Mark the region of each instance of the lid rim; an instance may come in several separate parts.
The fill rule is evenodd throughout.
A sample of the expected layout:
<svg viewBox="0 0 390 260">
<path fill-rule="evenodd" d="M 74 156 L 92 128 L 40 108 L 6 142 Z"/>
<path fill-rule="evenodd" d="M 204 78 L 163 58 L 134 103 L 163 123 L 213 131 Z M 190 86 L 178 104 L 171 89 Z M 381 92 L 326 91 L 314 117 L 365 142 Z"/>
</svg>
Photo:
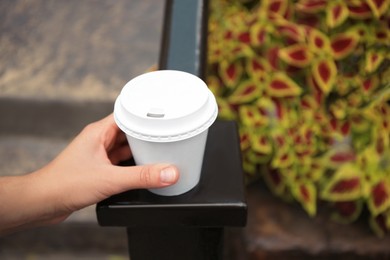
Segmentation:
<svg viewBox="0 0 390 260">
<path fill-rule="evenodd" d="M 185 72 L 171 70 L 166 73 L 161 71 L 154 72 L 155 74 L 147 76 L 141 75 L 131 80 L 126 84 L 117 98 L 114 105 L 114 119 L 118 127 L 127 135 L 140 140 L 155 142 L 171 142 L 183 140 L 193 137 L 209 128 L 214 122 L 218 116 L 218 106 L 215 97 L 204 81 L 192 74 Z M 159 118 L 146 117 L 147 113 L 153 109 L 158 110 L 165 112 L 168 116 Z M 172 94 L 175 90 L 179 91 L 181 99 L 176 98 L 172 99 Z M 141 86 L 136 88 L 133 96 L 131 90 L 134 88 L 129 86 Z M 148 86 L 148 77 L 152 78 Z M 160 88 L 165 85 L 169 87 Z M 173 104 L 168 102 L 174 100 Z M 160 98 L 166 96 L 170 98 Z M 164 85 L 159 84 L 163 81 Z M 184 83 L 185 88 L 181 87 Z M 137 81 L 141 80 L 139 85 Z M 151 93 L 150 97 L 147 93 Z"/>
<path fill-rule="evenodd" d="M 180 133 L 178 133 L 170 135 L 146 135 L 130 129 L 125 126 L 117 117 L 114 112 L 114 119 L 119 128 L 127 135 L 140 140 L 154 142 L 171 142 L 184 140 L 195 136 L 200 133 L 201 133 L 209 128 L 215 121 L 218 115 L 218 109 L 215 109 L 212 115 L 204 124 L 197 128 L 192 130 Z"/>
</svg>

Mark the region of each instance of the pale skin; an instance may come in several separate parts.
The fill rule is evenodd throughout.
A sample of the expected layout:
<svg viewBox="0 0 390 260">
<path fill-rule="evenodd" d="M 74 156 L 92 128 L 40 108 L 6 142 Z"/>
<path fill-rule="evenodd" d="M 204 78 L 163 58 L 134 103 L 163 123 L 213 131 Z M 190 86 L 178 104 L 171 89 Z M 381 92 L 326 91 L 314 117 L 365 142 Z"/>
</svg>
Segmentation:
<svg viewBox="0 0 390 260">
<path fill-rule="evenodd" d="M 165 187 L 176 183 L 179 177 L 178 169 L 174 166 L 169 164 L 160 164 L 128 167 L 116 166 L 119 162 L 131 157 L 131 152 L 124 135 L 118 128 L 113 120 L 113 116 L 109 115 L 108 117 L 86 126 L 64 150 L 52 161 L 41 169 L 26 175 L 0 178 L 0 236 L 27 228 L 55 224 L 62 222 L 73 212 L 94 204 L 113 195 L 132 189 Z"/>
</svg>

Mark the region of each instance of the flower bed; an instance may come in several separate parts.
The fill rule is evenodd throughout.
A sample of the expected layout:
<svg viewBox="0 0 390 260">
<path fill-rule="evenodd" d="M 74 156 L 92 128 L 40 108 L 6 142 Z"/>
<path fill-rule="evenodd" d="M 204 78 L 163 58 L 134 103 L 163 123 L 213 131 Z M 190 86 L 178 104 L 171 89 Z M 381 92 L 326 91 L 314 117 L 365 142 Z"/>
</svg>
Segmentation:
<svg viewBox="0 0 390 260">
<path fill-rule="evenodd" d="M 377 235 L 383 235 L 390 231 L 390 1 L 357 0 L 341 1 L 309 0 L 290 1 L 282 0 L 255 1 L 251 0 L 232 1 L 214 0 L 211 4 L 211 10 L 209 22 L 208 85 L 217 97 L 221 119 L 235 119 L 239 125 L 244 168 L 248 175 L 248 181 L 261 175 L 274 193 L 288 201 L 298 201 L 310 216 L 315 216 L 320 201 L 328 202 L 334 212 L 332 219 L 345 223 L 354 222 L 366 207 L 370 213 L 369 223 Z"/>
</svg>

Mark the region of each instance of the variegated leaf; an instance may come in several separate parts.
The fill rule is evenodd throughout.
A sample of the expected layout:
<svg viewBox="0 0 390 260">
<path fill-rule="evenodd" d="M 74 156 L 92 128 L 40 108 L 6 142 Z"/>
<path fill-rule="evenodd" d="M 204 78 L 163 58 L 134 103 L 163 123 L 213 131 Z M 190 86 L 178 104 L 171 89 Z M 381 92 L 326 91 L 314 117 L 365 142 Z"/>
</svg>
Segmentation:
<svg viewBox="0 0 390 260">
<path fill-rule="evenodd" d="M 263 171 L 262 171 L 264 178 L 267 184 L 275 194 L 281 195 L 283 194 L 286 187 L 286 183 L 283 177 L 278 169 L 268 169 Z"/>
<path fill-rule="evenodd" d="M 374 15 L 378 18 L 382 16 L 386 11 L 388 11 L 390 3 L 390 0 L 366 0 L 367 3 L 371 9 Z"/>
<path fill-rule="evenodd" d="M 242 82 L 241 82 L 231 95 L 230 95 L 228 99 L 229 103 L 234 104 L 242 104 L 249 103 L 255 100 L 259 97 L 261 93 L 261 89 L 260 86 L 251 80 L 247 80 Z"/>
<path fill-rule="evenodd" d="M 222 93 L 224 88 L 221 81 L 218 77 L 213 75 L 214 76 L 208 76 L 207 79 L 207 84 L 208 88 L 212 91 L 215 96 L 220 96 Z"/>
<path fill-rule="evenodd" d="M 298 183 L 300 182 L 292 184 L 291 186 L 291 190 L 293 195 L 302 206 L 309 215 L 309 216 L 313 216 L 316 214 L 317 204 L 317 190 L 313 182 L 306 182 Z"/>
<path fill-rule="evenodd" d="M 243 69 L 242 65 L 238 60 L 232 63 L 227 61 L 228 60 L 224 60 L 220 62 L 219 73 L 224 84 L 228 87 L 233 87 L 237 85 L 240 80 L 243 73 Z"/>
<path fill-rule="evenodd" d="M 340 33 L 332 37 L 330 41 L 331 41 L 331 47 L 333 55 L 333 57 L 337 60 L 342 59 L 349 55 L 353 52 L 355 51 L 355 49 L 359 42 L 359 36 L 357 33 L 353 32 L 348 32 L 350 33 Z"/>
<path fill-rule="evenodd" d="M 332 201 L 347 201 L 354 200 L 360 198 L 362 191 L 361 177 L 362 175 L 359 168 L 350 164 L 345 164 L 338 169 L 334 175 L 325 185 L 321 193 L 321 198 Z"/>
<path fill-rule="evenodd" d="M 386 217 L 384 214 L 380 214 L 376 216 L 371 216 L 370 220 L 369 222 L 372 229 L 379 237 L 383 237 L 384 236 L 388 233 L 390 232 L 390 228 L 387 226 L 387 222 Z"/>
<path fill-rule="evenodd" d="M 318 13 L 318 12 L 323 10 L 326 8 L 327 2 L 326 0 L 301 0 L 296 3 L 296 10 L 307 13 Z"/>
<path fill-rule="evenodd" d="M 283 168 L 287 168 L 289 167 L 295 162 L 296 158 L 293 152 L 288 147 L 285 149 L 281 149 L 279 146 L 277 150 L 276 148 L 276 152 L 274 155 L 272 159 L 271 166 L 274 168 L 278 169 Z"/>
<path fill-rule="evenodd" d="M 275 97 L 281 98 L 282 97 L 287 97 L 298 96 L 302 93 L 302 89 L 290 78 L 285 74 L 280 72 L 274 74 L 266 89 L 267 92 L 270 96 Z"/>
<path fill-rule="evenodd" d="M 240 127 L 239 131 L 240 143 L 240 147 L 242 151 L 246 151 L 250 146 L 250 135 L 248 129 L 249 128 L 244 127 Z"/>
<path fill-rule="evenodd" d="M 225 120 L 236 120 L 237 117 L 236 112 L 233 108 L 227 101 L 226 99 L 218 97 L 216 97 L 217 102 L 218 106 L 218 117 Z"/>
<path fill-rule="evenodd" d="M 349 11 L 347 6 L 346 6 L 345 2 L 341 1 L 329 1 L 329 4 L 327 5 L 326 12 L 326 21 L 327 25 L 331 28 L 335 28 L 345 22 L 348 17 Z"/>
<path fill-rule="evenodd" d="M 254 58 L 250 58 L 246 59 L 246 70 L 247 72 L 254 80 L 262 82 L 263 81 L 270 76 L 268 75 L 271 71 L 271 67 L 266 59 L 259 57 L 252 57 Z"/>
<path fill-rule="evenodd" d="M 272 142 L 270 141 L 270 137 L 265 134 L 267 133 L 258 132 L 256 133 L 252 133 L 251 138 L 252 149 L 256 152 L 263 154 L 271 154 L 273 150 Z"/>
<path fill-rule="evenodd" d="M 281 47 L 276 46 L 268 49 L 268 51 L 266 55 L 267 61 L 268 59 L 268 64 L 270 64 L 272 69 L 274 70 L 278 70 L 280 66 L 279 63 L 278 53 L 280 48 Z"/>
<path fill-rule="evenodd" d="M 308 38 L 308 44 L 310 49 L 318 55 L 322 55 L 322 53 L 329 53 L 330 51 L 330 41 L 327 35 L 326 35 L 322 32 L 314 28 L 309 31 Z"/>
<path fill-rule="evenodd" d="M 363 201 L 361 200 L 355 200 L 351 201 L 344 201 L 334 202 L 333 206 L 335 210 L 331 216 L 332 219 L 340 223 L 346 224 L 351 223 L 357 219 L 360 215 L 362 211 L 363 207 Z"/>
<path fill-rule="evenodd" d="M 268 125 L 270 120 L 267 113 L 263 112 L 260 108 L 255 105 L 242 105 L 239 107 L 239 111 L 240 119 L 242 124 L 249 127 L 256 128 L 263 127 Z"/>
<path fill-rule="evenodd" d="M 290 22 L 285 21 L 287 20 L 282 20 L 277 23 L 277 31 L 282 35 L 295 42 L 299 43 L 303 43 L 305 40 L 305 31 L 303 27 L 297 24 Z"/>
<path fill-rule="evenodd" d="M 279 58 L 288 64 L 294 66 L 302 68 L 305 67 L 310 64 L 313 57 L 313 56 L 308 47 L 306 44 L 294 44 L 279 50 Z"/>
<path fill-rule="evenodd" d="M 367 79 L 362 80 L 361 85 L 362 90 L 366 93 L 368 93 L 372 92 L 377 88 L 379 84 L 379 80 L 377 75 L 373 75 L 369 78 L 365 78 Z"/>
<path fill-rule="evenodd" d="M 355 19 L 366 19 L 371 18 L 373 14 L 370 7 L 367 3 L 366 1 L 353 1 L 355 2 L 349 1 L 348 4 L 349 16 Z"/>
<path fill-rule="evenodd" d="M 387 180 L 383 178 L 374 184 L 371 189 L 371 193 L 369 197 L 368 196 L 368 201 L 367 203 L 371 213 L 375 216 L 382 213 L 387 210 L 390 209 L 390 181 Z"/>
<path fill-rule="evenodd" d="M 371 49 L 367 51 L 366 52 L 365 67 L 365 71 L 369 73 L 375 72 L 385 58 L 385 53 L 372 49 Z"/>
<path fill-rule="evenodd" d="M 258 47 L 256 46 L 261 46 L 269 41 L 270 34 L 266 26 L 260 23 L 257 23 L 253 25 L 250 30 L 250 42 L 253 46 Z"/>
<path fill-rule="evenodd" d="M 313 78 L 316 83 L 321 90 L 326 94 L 330 92 L 334 86 L 334 84 L 336 80 L 337 72 L 337 68 L 334 60 L 330 59 L 323 59 L 317 61 L 313 63 L 312 68 L 312 72 Z"/>
</svg>

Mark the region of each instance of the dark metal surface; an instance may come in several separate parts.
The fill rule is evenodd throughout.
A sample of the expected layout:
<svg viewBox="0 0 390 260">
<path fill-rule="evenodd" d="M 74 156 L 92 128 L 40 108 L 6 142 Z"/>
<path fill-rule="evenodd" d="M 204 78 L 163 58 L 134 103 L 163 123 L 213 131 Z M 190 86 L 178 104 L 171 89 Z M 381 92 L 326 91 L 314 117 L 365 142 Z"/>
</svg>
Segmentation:
<svg viewBox="0 0 390 260">
<path fill-rule="evenodd" d="M 205 60 L 207 56 L 207 28 L 208 0 L 167 0 L 165 9 L 164 24 L 160 56 L 159 69 L 169 69 L 185 71 L 204 78 L 205 74 Z"/>
<path fill-rule="evenodd" d="M 223 236 L 224 232 L 223 228 L 202 228 L 180 227 L 162 227 L 158 228 L 132 228 L 128 230 L 129 251 L 131 259 L 152 260 L 173 260 L 177 259 L 194 260 L 222 260 L 223 258 L 222 252 L 223 244 Z"/>
<path fill-rule="evenodd" d="M 237 130 L 234 122 L 218 121 L 210 128 L 206 148 L 200 182 L 194 189 L 182 195 L 170 197 L 158 196 L 146 190 L 133 190 L 118 195 L 101 202 L 97 206 L 98 223 L 103 226 L 124 226 L 128 227 L 151 226 L 182 226 L 205 227 L 244 226 L 246 222 L 246 205 L 244 193 L 244 189 Z"/>
</svg>

